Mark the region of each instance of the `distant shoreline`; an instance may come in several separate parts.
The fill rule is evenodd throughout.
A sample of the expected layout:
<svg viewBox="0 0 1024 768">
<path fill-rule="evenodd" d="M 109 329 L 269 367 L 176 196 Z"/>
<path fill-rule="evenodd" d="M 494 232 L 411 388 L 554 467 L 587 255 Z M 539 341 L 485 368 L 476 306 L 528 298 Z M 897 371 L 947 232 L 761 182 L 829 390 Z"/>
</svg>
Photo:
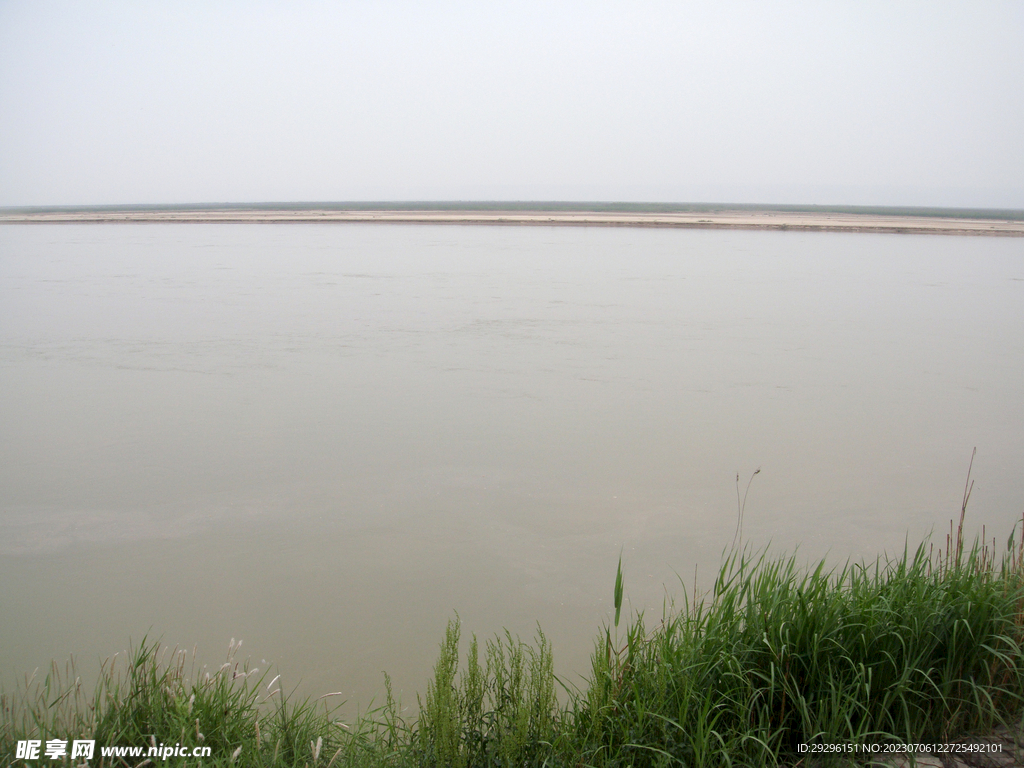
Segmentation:
<svg viewBox="0 0 1024 768">
<path fill-rule="evenodd" d="M 0 209 L 0 224 L 115 223 L 359 223 L 525 226 L 579 226 L 848 232 L 1024 237 L 1024 211 L 970 209 L 765 206 L 694 204 L 480 203 L 372 203 L 330 204 L 293 204 L 54 207 L 12 208 Z"/>
</svg>

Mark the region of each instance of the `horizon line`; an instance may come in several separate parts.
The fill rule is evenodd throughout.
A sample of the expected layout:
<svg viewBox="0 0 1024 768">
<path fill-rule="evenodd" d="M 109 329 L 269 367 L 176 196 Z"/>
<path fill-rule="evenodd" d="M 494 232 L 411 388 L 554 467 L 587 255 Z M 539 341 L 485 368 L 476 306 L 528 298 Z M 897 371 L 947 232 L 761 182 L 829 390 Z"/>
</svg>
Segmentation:
<svg viewBox="0 0 1024 768">
<path fill-rule="evenodd" d="M 594 200 L 562 201 L 525 199 L 519 200 L 472 200 L 444 199 L 424 200 L 408 199 L 404 200 L 290 201 L 154 203 L 76 204 L 0 206 L 0 212 L 9 213 L 152 211 L 180 211 L 222 209 L 233 210 L 276 210 L 433 211 L 497 211 L 634 212 L 662 212 L 761 211 L 907 215 L 911 216 L 1024 220 L 1024 209 L 1008 207 L 938 206 L 789 203 L 734 203 L 717 201 L 701 202 L 674 202 Z"/>
</svg>

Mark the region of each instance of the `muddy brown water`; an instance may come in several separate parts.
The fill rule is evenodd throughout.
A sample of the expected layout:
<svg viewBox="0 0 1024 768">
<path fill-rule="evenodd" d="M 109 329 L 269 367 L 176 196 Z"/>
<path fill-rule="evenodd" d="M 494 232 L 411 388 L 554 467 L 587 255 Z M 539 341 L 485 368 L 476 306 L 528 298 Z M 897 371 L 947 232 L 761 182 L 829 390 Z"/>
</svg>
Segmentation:
<svg viewBox="0 0 1024 768">
<path fill-rule="evenodd" d="M 447 621 L 458 613 L 466 630 L 485 638 L 504 628 L 530 638 L 538 621 L 553 642 L 558 672 L 578 682 L 600 626 L 608 620 L 616 563 L 622 551 L 628 607 L 654 617 L 696 579 L 705 586 L 737 526 L 736 475 L 752 480 L 744 516 L 743 541 L 837 561 L 894 552 L 934 530 L 937 545 L 959 505 L 971 449 L 978 446 L 969 521 L 1003 544 L 1024 505 L 1024 244 L 1015 239 L 849 234 L 369 225 L 8 225 L 0 228 L 0 672 L 3 682 L 74 653 L 84 668 L 145 635 L 199 650 L 213 664 L 237 638 L 258 667 L 271 662 L 287 684 L 311 693 L 341 690 L 351 706 L 381 696 L 384 669 L 407 701 L 423 690 Z"/>
</svg>

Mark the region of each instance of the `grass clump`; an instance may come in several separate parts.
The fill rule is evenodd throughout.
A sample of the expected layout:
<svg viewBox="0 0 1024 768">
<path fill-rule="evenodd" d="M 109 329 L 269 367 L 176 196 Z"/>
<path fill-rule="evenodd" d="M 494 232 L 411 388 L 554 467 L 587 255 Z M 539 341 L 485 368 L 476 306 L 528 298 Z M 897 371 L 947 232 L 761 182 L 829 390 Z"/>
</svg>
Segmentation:
<svg viewBox="0 0 1024 768">
<path fill-rule="evenodd" d="M 593 658 L 594 675 L 576 724 L 591 765 L 770 765 L 797 758 L 798 744 L 946 742 L 966 732 L 982 730 L 1019 710 L 1024 702 L 1024 659 L 1022 655 L 1024 590 L 1020 558 L 1013 552 L 996 568 L 983 546 L 936 565 L 924 546 L 897 559 L 827 570 L 823 561 L 810 570 L 800 569 L 795 558 L 733 553 L 722 566 L 709 597 L 691 602 L 647 633 L 641 616 L 629 628 L 625 645 L 617 650 L 606 641 Z"/>
<path fill-rule="evenodd" d="M 561 720 L 556 699 L 551 646 L 538 626 L 535 648 L 505 634 L 485 644 L 486 662 L 481 666 L 477 641 L 474 636 L 470 642 L 465 671 L 458 675 L 460 626 L 457 620 L 449 623 L 432 680 L 428 685 L 425 702 L 421 702 L 413 756 L 417 765 L 454 767 L 483 766 L 542 765 L 554 759 Z"/>
<path fill-rule="evenodd" d="M 96 740 L 96 749 L 91 764 L 105 766 L 154 764 L 177 765 L 316 765 L 320 756 L 333 748 L 338 756 L 347 748 L 353 752 L 365 751 L 370 740 L 378 754 L 385 735 L 375 725 L 372 740 L 364 733 L 350 733 L 331 720 L 329 707 L 319 701 L 289 702 L 276 677 L 267 682 L 265 673 L 234 659 L 242 643 L 231 643 L 226 661 L 215 671 L 195 667 L 195 649 L 190 656 L 185 650 L 170 649 L 144 638 L 137 648 L 125 655 L 117 654 L 103 663 L 98 681 L 91 695 L 87 695 L 71 661 L 62 670 L 54 663 L 41 682 L 29 677 L 13 694 L 0 694 L 0 765 L 25 764 L 15 758 L 18 740 Z M 147 750 L 180 745 L 189 751 L 208 746 L 209 758 L 150 756 Z M 143 747 L 143 755 L 102 756 L 100 747 Z M 56 760 L 42 759 L 43 765 L 70 765 L 70 754 Z"/>
<path fill-rule="evenodd" d="M 21 739 L 96 739 L 95 766 L 140 765 L 147 759 L 100 758 L 99 746 L 177 743 L 212 747 L 202 765 L 331 767 L 336 766 L 495 766 L 722 766 L 798 764 L 798 744 L 940 743 L 1017 718 L 1024 705 L 1024 543 L 1011 536 L 1000 558 L 993 543 L 963 547 L 963 519 L 937 556 L 925 544 L 896 558 L 829 568 L 824 561 L 803 568 L 794 556 L 771 558 L 765 552 L 734 548 L 725 558 L 710 593 L 684 597 L 683 605 L 649 629 L 642 615 L 627 621 L 621 641 L 618 624 L 624 586 L 621 557 L 614 586 L 615 633 L 605 627 L 596 643 L 591 676 L 583 689 L 567 689 L 562 705 L 557 699 L 551 647 L 540 629 L 532 646 L 506 633 L 481 645 L 472 637 L 464 658 L 459 620 L 450 622 L 417 716 L 404 720 L 385 675 L 386 702 L 349 725 L 337 721 L 327 699 L 289 702 L 275 678 L 235 661 L 236 644 L 218 671 L 196 670 L 186 654 L 145 641 L 132 653 L 104 664 L 99 682 L 88 696 L 71 665 L 61 675 L 55 665 L 43 680 L 28 680 L 11 695 L 3 694 L 0 715 L 0 764 L 15 764 L 15 743 Z M 194 766 L 195 758 L 171 758 L 150 762 Z"/>
</svg>

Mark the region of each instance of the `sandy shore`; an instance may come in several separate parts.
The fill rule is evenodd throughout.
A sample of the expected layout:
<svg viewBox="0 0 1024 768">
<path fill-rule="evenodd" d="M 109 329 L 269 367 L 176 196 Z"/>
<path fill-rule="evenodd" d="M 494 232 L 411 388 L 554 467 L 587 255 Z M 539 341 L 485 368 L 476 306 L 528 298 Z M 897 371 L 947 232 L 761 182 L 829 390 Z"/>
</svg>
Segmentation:
<svg viewBox="0 0 1024 768">
<path fill-rule="evenodd" d="M 231 208 L 227 209 L 205 208 L 198 210 L 121 210 L 20 212 L 0 210 L 0 223 L 19 224 L 44 223 L 300 223 L 312 222 L 491 225 L 577 226 L 657 227 L 678 228 L 863 232 L 912 234 L 1024 236 L 1024 221 L 923 216 L 887 216 L 874 214 L 764 211 L 660 212 L 514 211 L 464 211 L 344 210 L 328 209 L 288 210 Z"/>
</svg>

